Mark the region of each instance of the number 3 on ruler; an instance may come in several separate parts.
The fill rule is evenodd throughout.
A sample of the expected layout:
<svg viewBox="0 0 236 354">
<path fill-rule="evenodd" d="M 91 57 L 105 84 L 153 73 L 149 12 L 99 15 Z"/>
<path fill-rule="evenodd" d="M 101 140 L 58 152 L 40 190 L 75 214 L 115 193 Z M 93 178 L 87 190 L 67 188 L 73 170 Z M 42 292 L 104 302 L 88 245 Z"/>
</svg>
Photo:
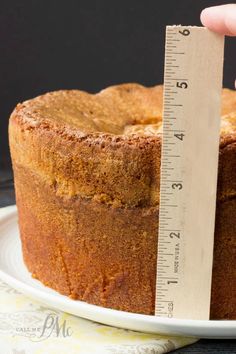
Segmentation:
<svg viewBox="0 0 236 354">
<path fill-rule="evenodd" d="M 172 189 L 174 189 L 178 188 L 180 190 L 183 188 L 182 183 L 173 183 L 172 185 Z"/>
</svg>

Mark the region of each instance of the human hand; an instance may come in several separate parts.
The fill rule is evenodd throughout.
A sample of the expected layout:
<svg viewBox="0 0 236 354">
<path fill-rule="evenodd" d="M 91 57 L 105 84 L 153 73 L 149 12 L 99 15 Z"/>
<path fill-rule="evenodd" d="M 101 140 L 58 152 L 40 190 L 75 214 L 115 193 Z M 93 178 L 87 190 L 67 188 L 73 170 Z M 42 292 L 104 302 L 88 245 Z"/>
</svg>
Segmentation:
<svg viewBox="0 0 236 354">
<path fill-rule="evenodd" d="M 234 36 L 236 36 L 236 4 L 225 4 L 227 5 L 222 5 L 205 8 L 201 13 L 200 18 L 203 25 L 210 29 L 223 35 Z"/>
</svg>

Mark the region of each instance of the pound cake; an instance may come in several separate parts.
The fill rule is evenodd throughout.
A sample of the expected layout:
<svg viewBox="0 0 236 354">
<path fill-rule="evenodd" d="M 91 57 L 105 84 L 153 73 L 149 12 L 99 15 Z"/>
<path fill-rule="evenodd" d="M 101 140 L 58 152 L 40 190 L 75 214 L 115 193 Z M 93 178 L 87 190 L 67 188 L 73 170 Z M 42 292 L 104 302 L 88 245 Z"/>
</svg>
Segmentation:
<svg viewBox="0 0 236 354">
<path fill-rule="evenodd" d="M 77 90 L 64 90 L 48 93 L 17 105 L 10 118 L 9 129 L 10 147 L 14 173 L 17 206 L 24 261 L 32 276 L 64 295 L 98 305 L 115 309 L 144 314 L 154 314 L 155 298 L 160 178 L 162 111 L 163 86 L 148 87 L 133 83 L 111 86 L 95 94 Z M 210 319 L 236 319 L 236 148 L 236 92 L 228 89 L 222 89 L 222 114 L 219 159 L 213 271 L 210 315 Z"/>
</svg>

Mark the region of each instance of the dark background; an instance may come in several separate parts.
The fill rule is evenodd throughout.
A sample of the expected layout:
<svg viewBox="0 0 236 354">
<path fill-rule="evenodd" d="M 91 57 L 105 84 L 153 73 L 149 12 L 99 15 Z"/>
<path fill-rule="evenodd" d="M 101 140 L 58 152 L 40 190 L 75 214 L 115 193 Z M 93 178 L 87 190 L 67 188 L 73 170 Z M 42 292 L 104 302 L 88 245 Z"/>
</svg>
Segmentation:
<svg viewBox="0 0 236 354">
<path fill-rule="evenodd" d="M 10 167 L 10 160 L 7 136 L 8 118 L 15 105 L 19 102 L 51 90 L 77 88 L 94 92 L 112 84 L 124 82 L 138 82 L 149 86 L 162 82 L 163 77 L 165 28 L 166 24 L 200 25 L 199 14 L 204 7 L 225 3 L 228 1 L 194 1 L 180 0 L 176 1 L 142 0 L 129 1 L 101 0 L 69 0 L 65 1 L 39 0 L 4 1 L 0 0 L 0 137 L 0 167 Z M 235 75 L 236 41 L 232 38 L 227 38 L 225 52 L 224 86 L 233 88 Z"/>
</svg>

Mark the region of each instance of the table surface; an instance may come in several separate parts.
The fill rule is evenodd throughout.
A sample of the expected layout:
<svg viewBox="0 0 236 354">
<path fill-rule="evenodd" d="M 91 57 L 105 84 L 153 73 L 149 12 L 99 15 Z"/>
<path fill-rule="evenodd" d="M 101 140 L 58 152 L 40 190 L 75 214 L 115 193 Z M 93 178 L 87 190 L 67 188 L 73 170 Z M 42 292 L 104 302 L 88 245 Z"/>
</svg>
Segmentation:
<svg viewBox="0 0 236 354">
<path fill-rule="evenodd" d="M 220 353 L 229 354 L 236 354 L 236 340 L 201 340 L 196 343 L 190 346 L 175 351 L 172 353 L 181 354 L 187 354 L 195 353 L 202 354 L 207 353 L 222 354 Z M 0 173 L 0 207 L 8 206 L 9 205 L 15 204 L 15 197 L 13 180 L 12 176 L 12 172 L 9 170 L 2 170 Z"/>
</svg>

